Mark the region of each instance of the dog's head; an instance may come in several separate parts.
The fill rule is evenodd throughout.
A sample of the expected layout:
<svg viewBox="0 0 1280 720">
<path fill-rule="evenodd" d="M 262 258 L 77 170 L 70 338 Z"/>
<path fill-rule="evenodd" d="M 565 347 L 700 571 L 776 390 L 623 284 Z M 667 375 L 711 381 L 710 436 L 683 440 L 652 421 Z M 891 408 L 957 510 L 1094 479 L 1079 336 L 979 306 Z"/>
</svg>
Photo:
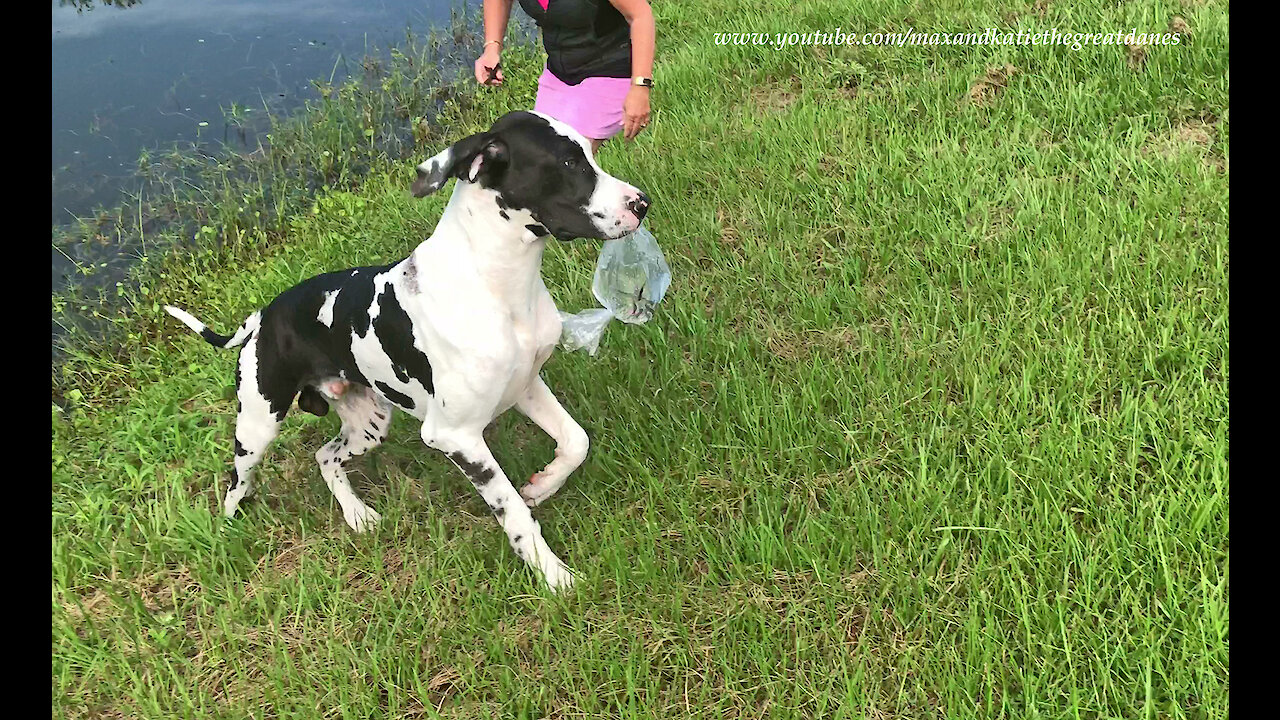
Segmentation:
<svg viewBox="0 0 1280 720">
<path fill-rule="evenodd" d="M 496 192 L 497 211 L 508 219 L 526 213 L 534 220 L 525 227 L 538 236 L 549 234 L 561 239 L 582 238 L 613 239 L 637 230 L 650 205 L 648 197 L 638 189 L 607 174 L 594 162 L 587 139 L 569 126 L 540 113 L 517 111 L 503 116 L 488 131 L 467 137 L 417 166 L 417 178 L 411 189 L 417 198 L 437 191 L 452 177 Z"/>
</svg>

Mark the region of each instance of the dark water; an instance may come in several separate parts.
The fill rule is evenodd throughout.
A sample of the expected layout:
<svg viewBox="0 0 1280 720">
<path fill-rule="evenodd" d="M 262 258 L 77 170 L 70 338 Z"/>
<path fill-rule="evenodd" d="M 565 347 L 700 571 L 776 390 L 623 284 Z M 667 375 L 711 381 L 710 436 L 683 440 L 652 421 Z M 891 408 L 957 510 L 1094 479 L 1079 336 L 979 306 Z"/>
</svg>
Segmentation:
<svg viewBox="0 0 1280 720">
<path fill-rule="evenodd" d="M 120 204 L 131 184 L 141 153 L 197 146 L 213 152 L 222 145 L 251 148 L 259 144 L 254 130 L 264 128 L 267 113 L 285 113 L 318 96 L 312 80 L 339 80 L 357 71 L 364 56 L 402 42 L 408 32 L 424 36 L 431 27 L 448 28 L 454 15 L 477 14 L 482 0 L 121 0 L 117 3 L 63 0 L 52 5 L 52 224 L 58 226 L 91 214 L 95 207 Z M 54 288 L 74 267 L 55 249 L 53 253 Z"/>
</svg>

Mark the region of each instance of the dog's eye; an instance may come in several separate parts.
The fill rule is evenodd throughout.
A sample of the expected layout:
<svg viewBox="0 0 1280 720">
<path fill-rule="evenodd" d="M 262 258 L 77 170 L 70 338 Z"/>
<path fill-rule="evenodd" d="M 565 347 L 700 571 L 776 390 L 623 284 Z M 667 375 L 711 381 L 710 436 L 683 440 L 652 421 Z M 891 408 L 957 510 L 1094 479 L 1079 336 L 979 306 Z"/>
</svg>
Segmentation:
<svg viewBox="0 0 1280 720">
<path fill-rule="evenodd" d="M 576 158 L 569 158 L 564 160 L 564 166 L 571 170 L 576 169 L 578 165 Z"/>
</svg>

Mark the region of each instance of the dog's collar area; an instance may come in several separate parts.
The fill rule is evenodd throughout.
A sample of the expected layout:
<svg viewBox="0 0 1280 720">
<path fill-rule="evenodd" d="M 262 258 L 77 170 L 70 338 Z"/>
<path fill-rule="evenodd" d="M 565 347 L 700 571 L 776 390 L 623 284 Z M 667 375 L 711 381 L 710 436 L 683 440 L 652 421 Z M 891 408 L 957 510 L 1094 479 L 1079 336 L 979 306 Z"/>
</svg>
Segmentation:
<svg viewBox="0 0 1280 720">
<path fill-rule="evenodd" d="M 485 187 L 481 184 L 460 180 L 455 191 L 455 201 L 459 203 L 462 214 L 485 227 L 488 231 L 483 238 L 476 237 L 486 243 L 507 238 L 508 242 L 518 240 L 521 245 L 528 246 L 552 236 L 551 232 L 530 209 L 518 208 L 508 203 L 497 190 Z M 468 235 L 473 234 L 464 227 L 464 232 Z"/>
</svg>

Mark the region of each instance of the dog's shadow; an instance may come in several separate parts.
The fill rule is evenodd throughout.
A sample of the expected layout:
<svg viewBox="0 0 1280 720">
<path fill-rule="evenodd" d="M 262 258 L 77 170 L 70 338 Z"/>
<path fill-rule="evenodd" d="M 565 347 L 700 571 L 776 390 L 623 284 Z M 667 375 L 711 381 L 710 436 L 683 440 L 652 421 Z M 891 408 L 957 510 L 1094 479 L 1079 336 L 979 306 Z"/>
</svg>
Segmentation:
<svg viewBox="0 0 1280 720">
<path fill-rule="evenodd" d="M 436 513 L 439 508 L 451 508 L 479 518 L 490 519 L 489 510 L 469 481 L 443 454 L 422 444 L 414 419 L 398 413 L 386 442 L 371 451 L 347 462 L 348 474 L 353 490 L 384 515 L 409 516 Z M 254 500 L 274 515 L 313 516 L 321 525 L 330 524 L 337 530 L 346 528 L 341 509 L 326 486 L 313 453 L 338 434 L 341 421 L 335 417 L 313 418 L 281 436 L 264 462 Z M 497 460 L 517 489 L 554 457 L 555 442 L 525 416 L 509 411 L 485 428 L 484 436 Z M 222 489 L 235 475 L 230 463 L 222 475 Z M 211 497 L 211 510 L 221 512 L 217 499 Z M 248 510 L 253 500 L 242 509 Z"/>
</svg>

